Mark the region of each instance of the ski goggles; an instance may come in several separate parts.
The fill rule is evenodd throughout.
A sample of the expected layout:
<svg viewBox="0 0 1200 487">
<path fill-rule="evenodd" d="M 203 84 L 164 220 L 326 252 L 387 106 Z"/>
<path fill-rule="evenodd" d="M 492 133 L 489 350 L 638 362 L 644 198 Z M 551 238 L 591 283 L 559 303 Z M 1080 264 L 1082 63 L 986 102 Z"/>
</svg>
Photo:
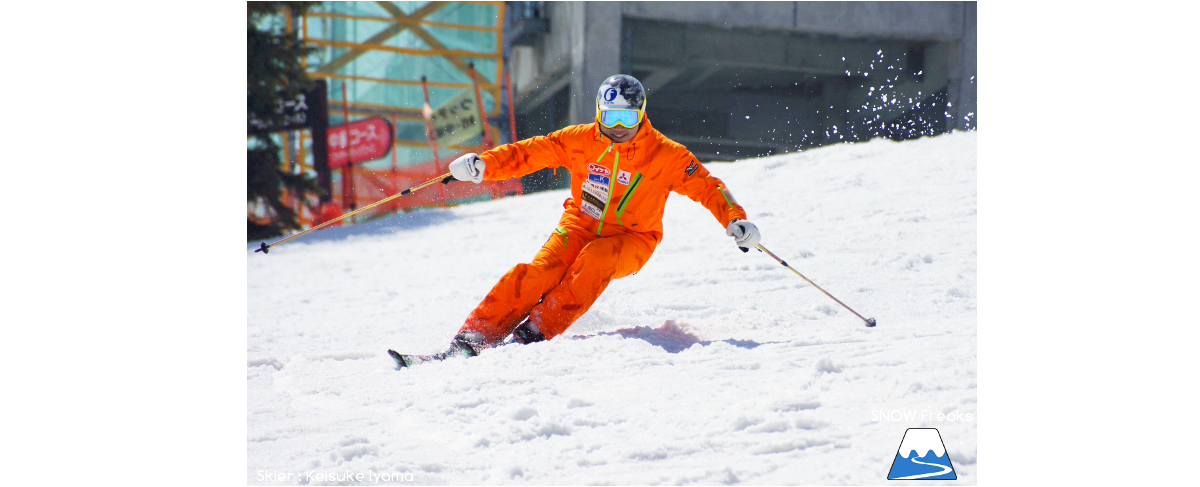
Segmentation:
<svg viewBox="0 0 1200 487">
<path fill-rule="evenodd" d="M 597 120 L 600 125 L 606 128 L 613 128 L 619 125 L 628 128 L 633 128 L 640 124 L 644 113 L 640 110 L 634 109 L 619 109 L 599 110 L 598 108 Z"/>
</svg>

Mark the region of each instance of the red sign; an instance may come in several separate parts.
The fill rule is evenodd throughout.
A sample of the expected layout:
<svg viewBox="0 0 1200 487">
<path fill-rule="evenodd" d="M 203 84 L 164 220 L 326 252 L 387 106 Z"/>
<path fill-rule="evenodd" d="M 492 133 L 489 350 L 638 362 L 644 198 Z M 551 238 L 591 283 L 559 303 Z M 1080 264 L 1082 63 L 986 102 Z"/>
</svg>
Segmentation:
<svg viewBox="0 0 1200 487">
<path fill-rule="evenodd" d="M 348 125 L 329 126 L 327 133 L 328 141 L 329 164 L 331 168 L 345 166 L 349 162 L 357 163 L 376 159 L 387 155 L 393 144 L 393 131 L 390 123 L 386 118 L 376 117 L 352 122 Z"/>
</svg>

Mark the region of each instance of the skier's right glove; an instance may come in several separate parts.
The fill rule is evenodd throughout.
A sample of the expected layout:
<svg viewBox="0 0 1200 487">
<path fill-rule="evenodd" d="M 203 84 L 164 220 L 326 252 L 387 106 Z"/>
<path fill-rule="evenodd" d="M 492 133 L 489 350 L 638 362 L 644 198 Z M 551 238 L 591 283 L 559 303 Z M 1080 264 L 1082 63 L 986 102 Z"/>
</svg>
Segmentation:
<svg viewBox="0 0 1200 487">
<path fill-rule="evenodd" d="M 749 248 L 755 247 L 759 244 L 760 236 L 758 229 L 754 224 L 746 220 L 738 219 L 733 219 L 727 227 L 727 235 L 733 237 L 737 246 L 744 252 L 748 252 Z"/>
<path fill-rule="evenodd" d="M 475 153 L 468 153 L 458 158 L 449 165 L 449 170 L 454 178 L 461 181 L 470 181 L 477 184 L 482 183 L 485 167 L 485 162 Z"/>
</svg>

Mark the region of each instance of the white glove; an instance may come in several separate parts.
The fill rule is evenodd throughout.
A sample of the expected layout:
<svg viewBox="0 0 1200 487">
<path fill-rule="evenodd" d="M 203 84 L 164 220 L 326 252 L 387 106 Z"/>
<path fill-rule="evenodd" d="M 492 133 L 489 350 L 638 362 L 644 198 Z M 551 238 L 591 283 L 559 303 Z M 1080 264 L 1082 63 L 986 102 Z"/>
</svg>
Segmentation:
<svg viewBox="0 0 1200 487">
<path fill-rule="evenodd" d="M 485 163 L 476 153 L 468 153 L 458 158 L 449 165 L 449 170 L 454 178 L 461 181 L 470 181 L 477 184 L 481 183 L 484 177 Z"/>
<path fill-rule="evenodd" d="M 756 247 L 760 241 L 760 233 L 756 226 L 747 220 L 733 219 L 727 227 L 727 235 L 733 237 L 737 246 L 745 253 L 751 248 Z"/>
</svg>

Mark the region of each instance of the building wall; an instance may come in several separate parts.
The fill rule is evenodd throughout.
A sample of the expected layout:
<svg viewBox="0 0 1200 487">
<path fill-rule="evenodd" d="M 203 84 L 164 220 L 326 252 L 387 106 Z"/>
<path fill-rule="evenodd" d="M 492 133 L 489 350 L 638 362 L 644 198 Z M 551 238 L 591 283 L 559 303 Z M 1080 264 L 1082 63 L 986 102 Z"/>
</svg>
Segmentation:
<svg viewBox="0 0 1200 487">
<path fill-rule="evenodd" d="M 535 45 L 513 49 L 511 56 L 518 113 L 535 111 L 564 86 L 569 90 L 569 123 L 585 123 L 594 117 L 594 90 L 606 76 L 636 68 L 637 60 L 631 60 L 631 25 L 644 25 L 648 21 L 687 28 L 687 49 L 714 52 L 732 45 L 730 39 L 736 40 L 739 57 L 787 71 L 805 63 L 804 50 L 821 42 L 896 45 L 915 42 L 922 47 L 930 78 L 899 88 L 926 98 L 931 85 L 948 86 L 948 128 L 974 128 L 976 121 L 976 2 L 545 2 L 550 29 Z M 819 98 L 791 101 L 796 108 L 821 105 L 828 110 L 851 110 L 851 115 L 807 122 L 830 125 L 854 122 L 852 114 L 867 90 L 850 82 L 839 85 L 827 81 Z M 730 141 L 745 144 L 770 142 L 768 125 L 755 125 L 739 113 L 726 122 Z M 779 106 L 780 98 L 741 93 L 726 102 L 737 108 L 753 102 L 767 112 L 795 109 Z M 681 82 L 669 68 L 643 73 L 648 91 L 660 81 Z M 662 103 L 652 103 L 651 112 L 664 107 Z M 858 67 L 866 66 L 866 60 L 857 59 Z M 669 49 L 665 41 L 654 46 Z M 777 144 L 782 151 L 789 143 Z M 896 106 L 884 107 L 894 113 Z"/>
<path fill-rule="evenodd" d="M 575 30 L 576 39 L 572 46 L 573 53 L 572 64 L 571 105 L 572 123 L 582 123 L 592 120 L 595 115 L 595 101 L 596 91 L 600 83 L 609 76 L 620 72 L 621 46 L 621 17 L 620 2 L 583 2 L 583 8 L 577 9 L 578 19 L 584 28 Z"/>
<path fill-rule="evenodd" d="M 622 14 L 627 17 L 713 25 L 717 26 L 793 30 L 850 37 L 873 36 L 904 38 L 957 39 L 962 37 L 964 2 L 628 2 L 622 4 Z"/>
<path fill-rule="evenodd" d="M 956 129 L 976 129 L 977 114 L 977 2 L 964 2 L 963 31 L 963 36 L 957 44 L 959 48 L 959 63 L 953 71 L 959 76 L 956 83 L 952 85 L 951 100 L 955 107 L 950 111 L 956 117 L 953 124 Z"/>
</svg>

